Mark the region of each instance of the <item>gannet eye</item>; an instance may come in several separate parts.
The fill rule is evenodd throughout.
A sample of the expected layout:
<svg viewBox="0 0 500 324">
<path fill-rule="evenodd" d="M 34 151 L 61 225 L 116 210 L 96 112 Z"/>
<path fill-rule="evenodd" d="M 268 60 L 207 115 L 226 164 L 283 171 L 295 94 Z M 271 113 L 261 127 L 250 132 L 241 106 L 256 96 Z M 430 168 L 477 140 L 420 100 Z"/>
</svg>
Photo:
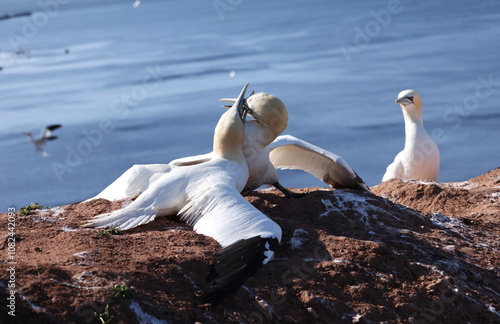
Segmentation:
<svg viewBox="0 0 500 324">
<path fill-rule="evenodd" d="M 405 98 L 407 98 L 411 101 L 413 102 L 414 96 L 408 96 Z"/>
</svg>

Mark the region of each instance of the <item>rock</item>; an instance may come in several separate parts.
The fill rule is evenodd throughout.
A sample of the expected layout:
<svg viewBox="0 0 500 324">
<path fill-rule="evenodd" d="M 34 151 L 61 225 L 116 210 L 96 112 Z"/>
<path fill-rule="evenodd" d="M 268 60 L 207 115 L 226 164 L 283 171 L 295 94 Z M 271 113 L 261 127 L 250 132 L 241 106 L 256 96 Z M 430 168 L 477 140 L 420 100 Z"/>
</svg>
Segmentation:
<svg viewBox="0 0 500 324">
<path fill-rule="evenodd" d="M 495 323 L 500 321 L 499 281 L 500 247 L 499 237 L 500 168 L 461 183 L 432 183 L 392 180 L 372 188 L 374 194 L 352 190 L 328 190 L 324 188 L 297 189 L 293 191 L 307 193 L 306 198 L 288 199 L 276 190 L 255 191 L 246 198 L 283 228 L 282 244 L 277 250 L 275 259 L 246 281 L 243 288 L 214 308 L 201 304 L 199 293 L 214 256 L 220 247 L 213 239 L 198 234 L 173 216 L 162 218 L 119 235 L 100 235 L 98 230 L 79 227 L 88 217 L 120 208 L 123 202 L 111 203 L 102 199 L 86 203 L 64 206 L 51 221 L 41 221 L 42 215 L 16 216 L 15 235 L 23 240 L 16 241 L 16 320 L 25 323 L 84 323 L 94 321 L 94 313 L 105 315 L 106 306 L 115 323 L 138 322 L 137 310 L 141 310 L 141 316 L 171 323 L 253 322 L 340 323 L 365 323 L 448 322 Z M 109 289 L 118 282 L 123 290 L 132 289 L 131 299 L 112 297 L 116 294 Z M 5 276 L 0 279 L 0 299 L 9 298 L 8 283 Z M 4 259 L 8 256 L 7 235 L 0 237 L 0 253 Z M 7 214 L 0 214 L 0 228 L 7 229 Z M 6 312 L 0 312 L 0 323 L 11 321 Z"/>
</svg>

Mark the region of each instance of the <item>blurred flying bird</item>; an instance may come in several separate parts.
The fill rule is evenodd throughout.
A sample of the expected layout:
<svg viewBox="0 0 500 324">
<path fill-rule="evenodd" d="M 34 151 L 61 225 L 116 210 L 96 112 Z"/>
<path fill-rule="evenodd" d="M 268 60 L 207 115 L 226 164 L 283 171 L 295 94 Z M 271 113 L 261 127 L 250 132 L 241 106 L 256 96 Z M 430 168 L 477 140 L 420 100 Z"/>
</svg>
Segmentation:
<svg viewBox="0 0 500 324">
<path fill-rule="evenodd" d="M 43 147 L 46 143 L 48 141 L 57 139 L 57 136 L 52 136 L 52 131 L 56 129 L 61 127 L 61 125 L 57 124 L 55 125 L 51 125 L 44 128 L 42 130 L 38 138 L 34 139 L 31 132 L 27 131 L 23 133 L 28 136 L 35 147 L 36 149 L 35 153 L 39 151 L 41 152 L 44 157 L 50 156 L 47 152 L 43 150 Z"/>
</svg>

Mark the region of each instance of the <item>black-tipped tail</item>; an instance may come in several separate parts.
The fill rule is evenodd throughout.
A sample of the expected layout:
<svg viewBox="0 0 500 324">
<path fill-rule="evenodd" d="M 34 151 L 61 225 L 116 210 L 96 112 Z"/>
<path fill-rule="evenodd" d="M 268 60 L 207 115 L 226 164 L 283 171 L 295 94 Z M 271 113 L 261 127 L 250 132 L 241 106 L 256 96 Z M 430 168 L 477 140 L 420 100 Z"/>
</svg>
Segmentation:
<svg viewBox="0 0 500 324">
<path fill-rule="evenodd" d="M 242 239 L 224 248 L 217 253 L 216 258 L 206 279 L 206 283 L 202 297 L 205 301 L 209 301 L 215 305 L 236 290 L 266 262 L 268 261 L 265 252 L 274 251 L 279 244 L 278 238 L 264 238 L 257 236 L 247 239 Z"/>
</svg>

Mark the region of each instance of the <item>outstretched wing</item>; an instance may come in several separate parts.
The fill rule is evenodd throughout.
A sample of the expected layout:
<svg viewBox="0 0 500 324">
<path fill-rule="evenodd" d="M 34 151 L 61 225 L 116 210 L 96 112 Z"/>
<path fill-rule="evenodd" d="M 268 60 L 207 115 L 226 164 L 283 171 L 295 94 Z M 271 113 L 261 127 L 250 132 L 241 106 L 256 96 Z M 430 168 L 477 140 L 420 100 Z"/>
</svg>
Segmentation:
<svg viewBox="0 0 500 324">
<path fill-rule="evenodd" d="M 217 254 L 206 281 L 203 298 L 215 304 L 235 290 L 249 277 L 255 273 L 262 265 L 273 259 L 275 250 L 281 239 L 281 228 L 274 222 L 244 199 L 235 188 L 225 184 L 218 184 L 195 188 L 195 192 L 191 194 L 186 205 L 179 213 L 181 219 L 191 225 L 196 232 L 212 237 L 224 248 Z"/>
<path fill-rule="evenodd" d="M 52 131 L 56 129 L 61 127 L 61 125 L 59 124 L 54 124 L 56 125 L 51 125 L 44 128 L 41 133 L 40 135 L 40 139 L 47 138 L 45 139 L 51 140 L 56 138 L 58 137 L 51 137 L 51 135 Z"/>
<path fill-rule="evenodd" d="M 270 153 L 270 160 L 275 167 L 281 169 L 297 169 L 305 171 L 313 175 L 324 182 L 335 188 L 349 188 L 360 189 L 370 191 L 369 187 L 363 181 L 344 160 L 342 157 L 295 137 L 288 135 L 280 136 L 267 147 Z"/>
<path fill-rule="evenodd" d="M 150 184 L 160 176 L 170 171 L 171 170 L 171 166 L 167 164 L 149 164 L 145 165 L 134 165 L 125 172 L 117 179 L 97 195 L 85 201 L 101 198 L 111 201 L 115 201 L 123 199 L 130 199 L 143 192 L 148 188 Z"/>
</svg>

